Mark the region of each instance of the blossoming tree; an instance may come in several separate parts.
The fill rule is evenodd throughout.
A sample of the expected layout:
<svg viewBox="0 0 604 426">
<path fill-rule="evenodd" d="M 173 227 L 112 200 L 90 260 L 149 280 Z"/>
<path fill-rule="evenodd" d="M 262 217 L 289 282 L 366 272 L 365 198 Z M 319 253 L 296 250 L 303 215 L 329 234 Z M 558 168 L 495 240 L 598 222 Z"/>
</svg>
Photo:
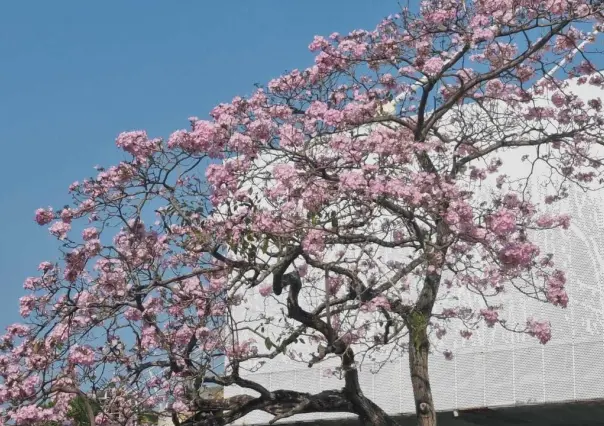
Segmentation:
<svg viewBox="0 0 604 426">
<path fill-rule="evenodd" d="M 548 214 L 548 205 L 563 199 L 570 185 L 594 189 L 600 184 L 602 120 L 600 99 L 581 100 L 567 90 L 566 78 L 602 88 L 604 81 L 593 65 L 602 6 L 598 0 L 425 0 L 418 14 L 405 10 L 384 20 L 375 30 L 315 38 L 309 48 L 317 53 L 314 66 L 279 77 L 251 96 L 216 106 L 209 120 L 191 119 L 191 129 L 174 132 L 167 141 L 149 138 L 144 131 L 122 132 L 116 142 L 128 159 L 70 187 L 74 203 L 62 209 L 40 208 L 34 218 L 62 242 L 61 259 L 40 264 L 38 276 L 27 279 L 19 307 L 25 322 L 9 326 L 1 342 L 0 423 L 25 425 L 64 420 L 71 399 L 86 394 L 93 399 L 104 386 L 112 388 L 91 425 L 133 424 L 160 407 L 179 425 L 226 425 L 258 409 L 273 415 L 273 421 L 304 412 L 353 412 L 367 425 L 393 425 L 397 423 L 363 393 L 357 372 L 365 355 L 387 351 L 407 355 L 419 425 L 437 424 L 427 365 L 432 343 L 454 321 L 467 339 L 480 324 L 528 334 L 545 343 L 552 337 L 547 317 L 514 324 L 501 317 L 498 295 L 516 291 L 562 308 L 566 306 L 565 275 L 532 239 L 537 232 L 569 225 L 569 216 Z M 313 365 L 336 359 L 344 387 L 313 394 L 284 389 L 268 389 L 243 373 L 286 356 Z M 548 165 L 547 195 L 539 200 L 526 195 L 533 173 L 510 177 L 502 172 L 504 162 Z M 260 314 L 254 323 L 233 313 L 248 302 L 252 290 L 283 305 L 278 318 Z M 199 390 L 212 385 L 237 386 L 254 393 L 215 399 L 204 398 Z M 464 305 L 454 296 L 462 291 L 480 295 L 481 305 Z M 310 355 L 291 349 L 302 342 L 313 347 Z"/>
</svg>

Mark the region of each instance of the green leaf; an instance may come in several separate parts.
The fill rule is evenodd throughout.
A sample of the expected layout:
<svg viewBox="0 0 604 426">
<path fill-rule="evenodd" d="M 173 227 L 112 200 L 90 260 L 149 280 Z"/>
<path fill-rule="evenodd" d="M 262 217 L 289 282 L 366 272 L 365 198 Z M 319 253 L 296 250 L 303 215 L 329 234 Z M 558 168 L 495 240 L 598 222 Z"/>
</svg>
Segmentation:
<svg viewBox="0 0 604 426">
<path fill-rule="evenodd" d="M 273 346 L 273 345 L 269 337 L 266 337 L 265 341 L 265 345 L 268 350 L 270 350 Z"/>
</svg>

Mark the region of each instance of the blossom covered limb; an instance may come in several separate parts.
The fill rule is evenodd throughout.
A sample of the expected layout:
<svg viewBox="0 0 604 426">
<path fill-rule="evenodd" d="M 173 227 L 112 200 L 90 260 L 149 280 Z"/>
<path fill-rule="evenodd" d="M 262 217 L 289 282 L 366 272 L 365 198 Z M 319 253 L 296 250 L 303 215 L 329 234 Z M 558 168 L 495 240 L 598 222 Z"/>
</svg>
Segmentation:
<svg viewBox="0 0 604 426">
<path fill-rule="evenodd" d="M 40 263 L 37 275 L 26 279 L 19 307 L 24 323 L 9 326 L 0 341 L 0 419 L 16 425 L 62 420 L 74 395 L 57 389 L 86 389 L 92 399 L 100 388 L 109 395 L 95 422 L 100 425 L 116 421 L 129 425 L 143 412 L 162 410 L 175 417 L 203 411 L 203 422 L 225 422 L 263 409 L 277 417 L 316 410 L 355 412 L 366 424 L 381 425 L 393 421 L 361 393 L 357 371 L 363 363 L 381 366 L 400 357 L 409 357 L 419 424 L 435 425 L 428 370 L 429 348 L 450 344 L 451 332 L 469 340 L 480 326 L 527 334 L 543 344 L 557 336 L 548 319 L 507 317 L 506 296 L 516 295 L 564 309 L 570 303 L 566 288 L 571 282 L 536 237 L 565 231 L 573 222 L 565 212 L 553 213 L 574 187 L 591 191 L 602 187 L 602 102 L 596 92 L 604 88 L 604 76 L 595 70 L 596 47 L 574 54 L 577 44 L 594 43 L 601 24 L 602 2 L 546 0 L 456 2 L 425 0 L 416 15 L 406 9 L 382 21 L 376 29 L 314 38 L 310 47 L 316 54 L 313 66 L 285 74 L 249 96 L 215 106 L 208 119 L 190 118 L 189 128 L 174 132 L 165 142 L 139 130 L 120 134 L 115 142 L 127 159 L 69 187 L 73 203 L 61 209 L 43 208 L 35 211 L 34 220 L 56 238 L 62 249 L 58 261 Z M 296 362 L 313 367 L 335 362 L 334 374 L 343 378 L 343 388 L 312 396 L 259 386 L 251 377 L 272 362 Z M 225 398 L 220 410 L 196 408 L 200 391 L 218 383 L 231 389 L 238 382 L 261 396 Z"/>
</svg>

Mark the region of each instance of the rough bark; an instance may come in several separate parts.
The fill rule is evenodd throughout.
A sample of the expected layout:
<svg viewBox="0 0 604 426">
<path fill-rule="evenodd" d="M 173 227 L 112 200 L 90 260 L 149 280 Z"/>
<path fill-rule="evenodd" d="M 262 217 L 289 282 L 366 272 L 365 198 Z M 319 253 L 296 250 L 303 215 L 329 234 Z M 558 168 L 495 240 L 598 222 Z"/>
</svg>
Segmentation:
<svg viewBox="0 0 604 426">
<path fill-rule="evenodd" d="M 419 426 L 436 426 L 437 422 L 430 382 L 428 367 L 430 344 L 428 333 L 428 326 L 440 284 L 441 274 L 437 272 L 427 274 L 415 308 L 406 316 L 406 321 L 409 332 L 409 366 L 418 423 Z M 446 248 L 441 251 L 442 259 L 446 257 Z M 443 246 L 443 239 L 437 241 Z M 435 265 L 440 269 L 442 263 Z"/>
<path fill-rule="evenodd" d="M 420 313 L 415 313 L 411 321 L 416 321 L 409 333 L 409 366 L 414 398 L 418 424 L 420 426 L 437 426 L 437 421 L 431 389 L 428 368 L 428 363 L 429 349 L 430 345 L 423 317 Z"/>
<path fill-rule="evenodd" d="M 288 307 L 288 316 L 311 328 L 316 330 L 324 335 L 330 347 L 330 351 L 341 358 L 345 382 L 343 393 L 346 398 L 353 405 L 353 410 L 365 426 L 394 426 L 399 425 L 379 407 L 363 394 L 358 378 L 358 371 L 355 362 L 353 350 L 340 339 L 336 338 L 335 332 L 331 326 L 317 315 L 313 315 L 301 308 L 298 302 L 298 297 L 302 284 L 298 274 L 289 274 L 288 281 L 289 288 Z"/>
<path fill-rule="evenodd" d="M 355 413 L 354 407 L 341 390 L 325 391 L 315 394 L 284 390 L 272 391 L 269 399 L 263 396 L 255 397 L 248 395 L 243 395 L 217 400 L 209 400 L 201 399 L 195 404 L 199 407 L 197 413 L 181 423 L 181 426 L 225 426 L 250 413 L 257 410 L 266 412 L 274 416 L 272 422 L 298 414 L 306 413 L 341 412 Z"/>
<path fill-rule="evenodd" d="M 358 375 L 358 371 L 354 365 L 354 354 L 351 348 L 347 348 L 342 355 L 342 365 L 344 372 L 345 386 L 343 390 L 345 396 L 351 402 L 363 425 L 374 426 L 398 426 L 397 422 L 382 409 L 363 394 L 359 381 Z"/>
</svg>

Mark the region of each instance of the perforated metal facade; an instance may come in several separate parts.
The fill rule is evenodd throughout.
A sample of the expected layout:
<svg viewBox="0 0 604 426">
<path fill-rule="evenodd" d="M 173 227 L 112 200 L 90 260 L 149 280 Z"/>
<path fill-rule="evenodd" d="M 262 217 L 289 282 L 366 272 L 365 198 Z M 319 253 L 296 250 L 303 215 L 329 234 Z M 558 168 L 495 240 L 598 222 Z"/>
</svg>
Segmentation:
<svg viewBox="0 0 604 426">
<path fill-rule="evenodd" d="M 434 353 L 430 362 L 430 376 L 437 410 L 448 410 L 604 399 L 604 192 L 585 193 L 574 190 L 568 198 L 552 209 L 569 213 L 573 221 L 568 231 L 553 230 L 540 234 L 537 238 L 543 253 L 554 253 L 556 264 L 567 272 L 567 289 L 570 300 L 568 308 L 560 309 L 530 299 L 516 292 L 511 292 L 504 296 L 504 316 L 511 322 L 523 322 L 530 316 L 550 319 L 554 336 L 548 344 L 542 345 L 529 336 L 511 333 L 498 328 L 482 328 L 469 340 L 461 339 L 454 329 L 438 346 L 452 349 L 455 357 L 448 362 L 441 354 Z M 365 394 L 390 414 L 411 413 L 414 409 L 411 386 L 407 365 L 407 358 L 404 356 L 384 365 L 376 374 L 371 372 L 373 365 L 369 363 L 362 364 L 361 383 Z M 290 389 L 308 392 L 339 388 L 343 385 L 337 378 L 323 374 L 329 366 L 309 369 L 283 357 L 271 362 L 249 377 L 271 389 Z M 267 422 L 272 417 L 256 411 L 240 420 L 236 424 L 253 424 Z M 279 308 L 263 298 L 250 296 L 258 311 Z M 575 88 L 579 95 L 588 99 L 604 95 L 589 87 Z M 246 392 L 243 389 L 230 387 L 225 390 L 225 397 Z M 312 419 L 317 415 L 298 415 L 296 419 Z M 540 188 L 537 184 L 532 190 L 535 196 L 539 195 Z M 342 417 L 346 415 L 320 415 L 324 418 Z M 514 169 L 519 164 L 507 164 Z"/>
</svg>

